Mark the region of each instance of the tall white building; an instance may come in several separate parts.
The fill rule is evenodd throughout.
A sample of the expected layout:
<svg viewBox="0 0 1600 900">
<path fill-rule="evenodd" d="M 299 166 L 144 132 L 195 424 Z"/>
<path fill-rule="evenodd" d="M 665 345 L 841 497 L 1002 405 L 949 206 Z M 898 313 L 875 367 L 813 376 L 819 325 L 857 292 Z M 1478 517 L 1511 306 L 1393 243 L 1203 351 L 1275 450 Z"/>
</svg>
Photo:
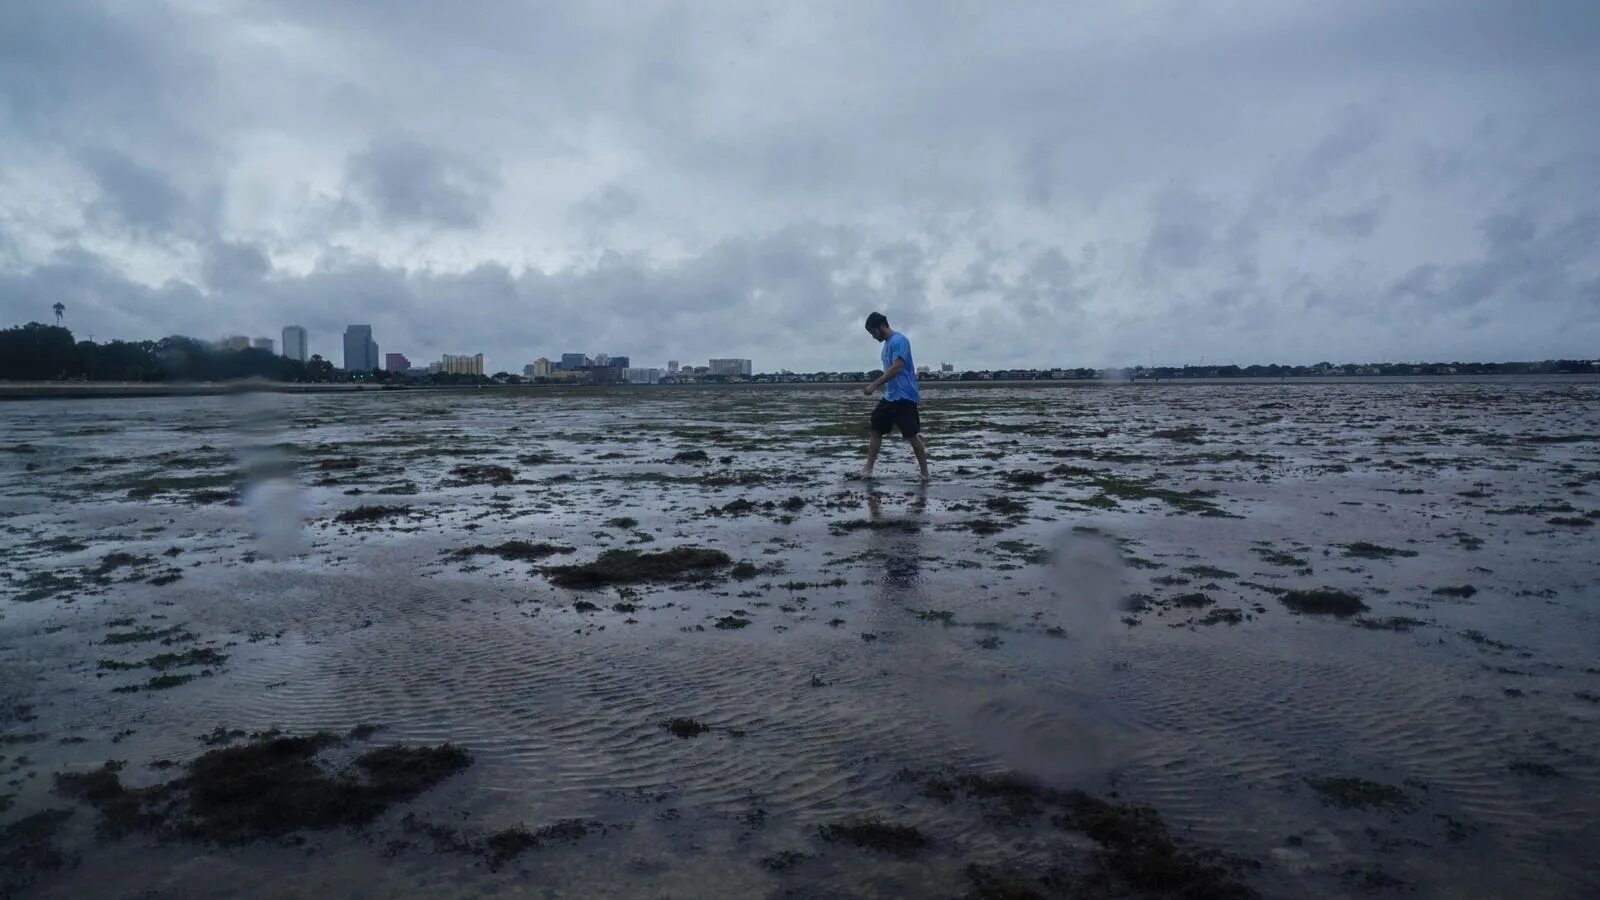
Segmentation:
<svg viewBox="0 0 1600 900">
<path fill-rule="evenodd" d="M 748 377 L 752 375 L 752 361 L 748 359 L 729 359 L 709 359 L 709 375 L 742 376 Z"/>
<path fill-rule="evenodd" d="M 441 372 L 448 374 L 484 375 L 484 358 L 482 352 L 471 356 L 445 354 L 439 364 Z"/>
<path fill-rule="evenodd" d="M 284 327 L 282 334 L 282 354 L 287 358 L 301 362 L 306 362 L 309 357 L 307 350 L 307 332 L 305 327 L 294 325 Z"/>
<path fill-rule="evenodd" d="M 633 384 L 657 384 L 661 380 L 662 370 L 658 368 L 642 368 L 630 367 L 623 370 L 623 377 L 626 382 Z"/>
</svg>

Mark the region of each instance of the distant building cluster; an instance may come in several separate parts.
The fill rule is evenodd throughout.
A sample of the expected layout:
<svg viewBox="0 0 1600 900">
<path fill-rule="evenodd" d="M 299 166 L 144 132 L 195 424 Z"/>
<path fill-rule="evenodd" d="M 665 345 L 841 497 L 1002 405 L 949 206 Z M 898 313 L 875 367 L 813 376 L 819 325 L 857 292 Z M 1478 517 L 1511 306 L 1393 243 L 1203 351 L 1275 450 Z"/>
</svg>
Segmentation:
<svg viewBox="0 0 1600 900">
<path fill-rule="evenodd" d="M 628 354 L 565 352 L 554 358 L 540 357 L 522 367 L 520 376 L 499 373 L 494 380 L 513 383 L 522 380 L 544 383 L 652 385 L 710 383 L 792 383 L 868 381 L 875 373 L 853 372 L 794 373 L 787 370 L 756 376 L 752 359 L 728 357 L 710 358 L 704 366 L 668 359 L 665 368 L 635 366 Z M 381 354 L 370 324 L 350 324 L 343 333 L 343 371 L 353 374 L 380 374 L 385 377 L 424 378 L 435 376 L 486 378 L 484 354 L 445 354 L 437 361 L 418 366 L 404 353 Z M 956 373 L 953 364 L 944 361 L 935 369 L 925 365 L 918 368 L 918 377 L 930 380 L 985 380 L 1004 377 L 1041 378 L 1085 377 L 1079 373 L 1061 369 L 1025 373 Z M 292 324 L 282 329 L 282 356 L 302 362 L 309 361 L 307 329 Z M 273 351 L 272 339 L 230 335 L 217 342 L 216 347 L 237 350 L 253 348 Z"/>
<path fill-rule="evenodd" d="M 370 324 L 350 324 L 344 332 L 342 369 L 349 373 L 383 373 L 390 376 L 422 377 L 431 374 L 482 376 L 484 372 L 484 357 L 482 353 L 467 355 L 446 354 L 437 362 L 422 366 L 416 366 L 406 354 L 393 352 L 381 355 Z M 302 362 L 309 361 L 307 331 L 303 326 L 291 325 L 283 329 L 282 353 L 284 357 Z M 255 341 L 256 346 L 272 350 L 271 339 L 260 338 Z M 231 346 L 245 339 L 232 336 L 224 340 Z"/>
<path fill-rule="evenodd" d="M 628 354 L 565 352 L 555 359 L 540 357 L 522 367 L 521 379 L 543 382 L 646 385 L 703 382 L 732 382 L 756 380 L 752 360 L 745 358 L 711 358 L 706 365 L 684 364 L 674 358 L 664 368 L 636 366 Z M 418 366 L 407 354 L 394 352 L 382 354 L 370 324 L 350 324 L 344 330 L 342 370 L 355 375 L 378 373 L 385 377 L 427 377 L 432 375 L 486 377 L 484 354 L 444 354 L 438 361 Z M 311 361 L 307 328 L 290 324 L 282 329 L 281 356 L 303 363 Z M 215 343 L 217 347 L 231 350 L 262 349 L 272 353 L 275 345 L 273 339 L 230 335 Z M 501 372 L 495 380 L 516 382 L 519 377 Z"/>
<path fill-rule="evenodd" d="M 659 384 L 710 376 L 718 376 L 724 379 L 749 379 L 754 371 L 749 359 L 725 359 L 711 360 L 710 365 L 701 367 L 683 366 L 676 360 L 669 361 L 666 368 L 634 366 L 630 355 L 598 353 L 593 355 L 579 352 L 565 352 L 555 359 L 540 357 L 522 368 L 523 378 L 546 381 L 604 384 Z"/>
<path fill-rule="evenodd" d="M 1600 360 L 1548 360 L 1540 362 L 1479 363 L 1391 363 L 1288 365 L 1139 366 L 1116 369 L 1054 367 L 959 371 L 949 362 L 917 367 L 917 377 L 929 381 L 999 381 L 1237 379 L 1349 378 L 1402 376 L 1600 374 Z M 491 379 L 497 384 L 540 383 L 665 385 L 707 383 L 863 383 L 880 376 L 880 371 L 753 372 L 753 360 L 742 358 L 711 358 L 706 365 L 687 364 L 673 358 L 663 368 L 633 366 L 630 355 L 568 352 L 554 360 L 541 356 L 523 367 L 521 376 L 500 372 Z M 437 362 L 418 367 L 403 352 L 381 355 L 370 324 L 351 324 L 343 333 L 343 370 L 351 376 L 389 381 L 395 378 L 438 379 L 475 379 L 477 383 L 487 383 L 484 354 L 446 354 Z M 331 370 L 331 363 L 309 355 L 307 328 L 291 324 L 282 329 L 281 355 L 287 359 Z M 273 354 L 276 345 L 272 338 L 233 334 L 211 343 L 216 350 Z"/>
</svg>

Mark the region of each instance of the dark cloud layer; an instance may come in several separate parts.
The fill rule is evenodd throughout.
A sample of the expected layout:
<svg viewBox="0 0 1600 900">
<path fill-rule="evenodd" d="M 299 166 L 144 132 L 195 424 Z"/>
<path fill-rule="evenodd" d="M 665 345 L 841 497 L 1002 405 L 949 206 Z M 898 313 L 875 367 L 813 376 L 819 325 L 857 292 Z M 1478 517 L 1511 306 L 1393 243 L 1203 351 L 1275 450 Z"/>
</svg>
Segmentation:
<svg viewBox="0 0 1600 900">
<path fill-rule="evenodd" d="M 1592 114 L 1600 72 L 1600 12 L 1591 3 L 1304 2 L 955 6 L 924 4 L 631 4 L 628 15 L 587 3 L 313 3 L 308 0 L 124 3 L 0 4 L 0 322 L 45 319 L 58 299 L 76 330 L 102 338 L 277 333 L 284 323 L 306 324 L 315 350 L 334 355 L 345 323 L 371 321 L 382 346 L 424 360 L 445 352 L 485 352 L 496 369 L 573 349 L 627 354 L 644 363 L 750 355 L 760 369 L 870 366 L 874 355 L 859 320 L 879 308 L 915 337 L 920 360 L 973 366 L 1592 356 L 1600 340 L 1600 125 Z"/>
<path fill-rule="evenodd" d="M 407 137 L 378 141 L 348 159 L 346 169 L 347 184 L 351 192 L 369 203 L 388 225 L 413 224 L 443 228 L 472 229 L 478 227 L 490 208 L 493 192 L 500 186 L 494 173 L 468 157 L 442 152 Z"/>
<path fill-rule="evenodd" d="M 91 177 L 98 196 L 85 207 L 89 223 L 99 229 L 113 232 L 124 231 L 139 239 L 160 240 L 190 228 L 188 201 L 157 169 L 143 165 L 114 150 L 103 148 L 90 148 L 80 155 L 79 162 Z"/>
</svg>

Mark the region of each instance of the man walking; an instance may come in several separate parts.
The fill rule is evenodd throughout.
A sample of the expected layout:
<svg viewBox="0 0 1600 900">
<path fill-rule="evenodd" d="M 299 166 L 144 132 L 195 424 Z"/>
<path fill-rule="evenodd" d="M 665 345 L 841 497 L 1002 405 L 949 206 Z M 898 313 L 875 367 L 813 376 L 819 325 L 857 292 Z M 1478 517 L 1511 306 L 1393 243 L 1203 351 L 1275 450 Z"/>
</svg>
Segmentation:
<svg viewBox="0 0 1600 900">
<path fill-rule="evenodd" d="M 883 437 L 896 427 L 911 445 L 918 460 L 921 480 L 927 481 L 930 477 L 926 448 L 920 433 L 919 401 L 920 397 L 909 341 L 906 336 L 891 329 L 886 316 L 874 311 L 866 320 L 865 329 L 883 345 L 881 355 L 883 375 L 863 389 L 863 394 L 870 396 L 881 387 L 885 393 L 871 415 L 871 433 L 867 461 L 861 476 L 872 477 Z"/>
</svg>

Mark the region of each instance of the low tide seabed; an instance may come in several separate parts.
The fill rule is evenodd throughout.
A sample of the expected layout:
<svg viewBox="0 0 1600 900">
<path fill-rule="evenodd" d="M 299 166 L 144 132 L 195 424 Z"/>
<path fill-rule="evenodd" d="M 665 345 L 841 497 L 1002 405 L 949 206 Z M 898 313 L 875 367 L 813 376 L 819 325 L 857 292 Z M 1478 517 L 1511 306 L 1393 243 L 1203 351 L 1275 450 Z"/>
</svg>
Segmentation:
<svg viewBox="0 0 1600 900">
<path fill-rule="evenodd" d="M 1600 552 L 1600 384 L 1529 380 L 1510 383 L 1126 385 L 1064 389 L 929 387 L 922 412 L 937 478 L 919 487 L 907 448 L 889 442 L 877 481 L 856 481 L 870 401 L 847 389 L 280 396 L 42 401 L 0 409 L 0 896 L 475 896 L 499 892 L 591 897 L 1592 896 L 1600 889 L 1593 848 L 1600 840 Z M 1085 568 L 1081 549 L 1114 546 L 1122 571 Z"/>
</svg>

